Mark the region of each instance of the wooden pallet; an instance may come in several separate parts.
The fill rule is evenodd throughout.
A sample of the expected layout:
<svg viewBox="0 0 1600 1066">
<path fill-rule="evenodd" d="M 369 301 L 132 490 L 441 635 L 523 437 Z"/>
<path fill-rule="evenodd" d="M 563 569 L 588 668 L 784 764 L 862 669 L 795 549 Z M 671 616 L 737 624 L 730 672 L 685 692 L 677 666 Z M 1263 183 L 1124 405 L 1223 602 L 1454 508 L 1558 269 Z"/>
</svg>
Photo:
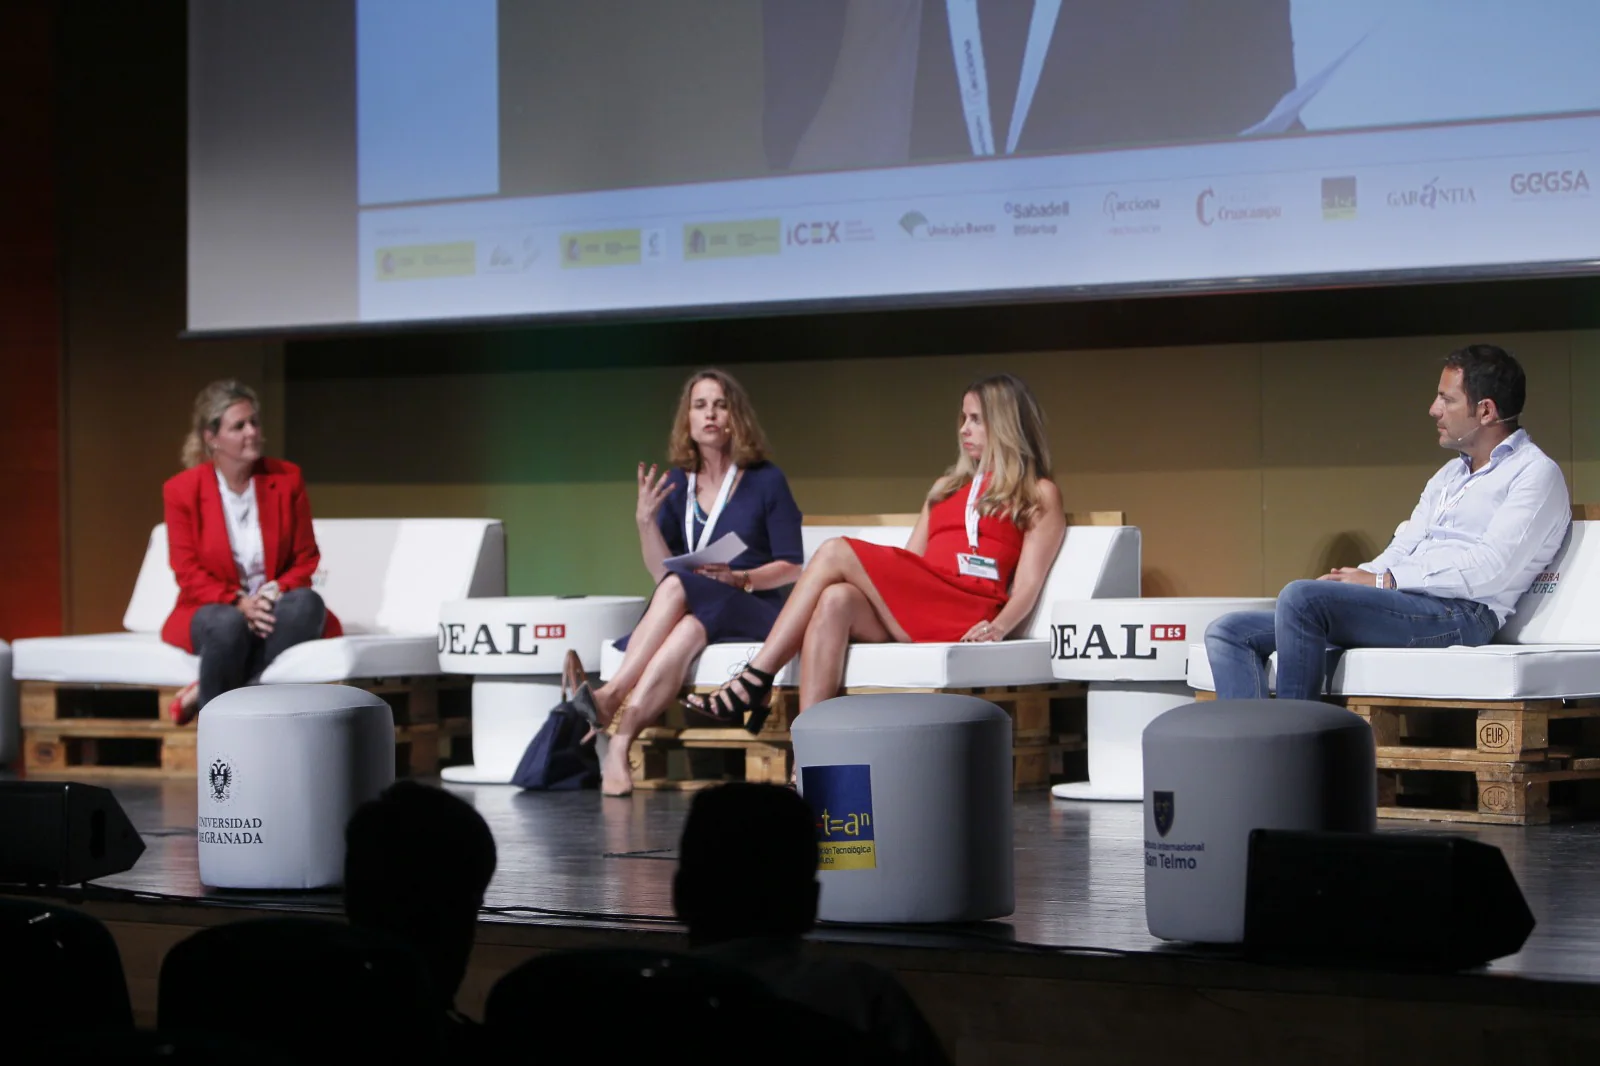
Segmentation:
<svg viewBox="0 0 1600 1066">
<path fill-rule="evenodd" d="M 1443 701 L 1378 697 L 1350 697 L 1348 708 L 1368 721 L 1375 735 L 1380 817 L 1519 825 L 1543 824 L 1555 819 L 1580 817 L 1600 806 L 1600 775 L 1600 700 Z"/>
<path fill-rule="evenodd" d="M 24 775 L 32 777 L 69 776 L 80 779 L 193 777 L 196 772 L 196 726 L 175 726 L 164 715 L 177 690 L 172 687 L 61 683 L 26 681 L 20 685 Z M 470 700 L 467 679 L 381 679 L 349 683 L 382 696 L 395 712 L 397 776 L 436 774 L 440 766 L 471 759 L 461 742 L 470 737 Z"/>
<path fill-rule="evenodd" d="M 753 735 L 736 726 L 701 727 L 683 724 L 681 714 L 670 713 L 663 724 L 642 731 L 630 755 L 635 789 L 691 790 L 733 779 L 786 785 L 794 767 L 789 727 L 799 693 L 791 687 L 773 691 L 772 709 L 760 733 Z M 1084 687 L 1074 682 L 1053 685 L 1007 686 L 945 690 L 923 689 L 852 688 L 848 695 L 946 692 L 983 698 L 1006 710 L 1013 722 L 1013 787 L 1019 791 L 1048 788 L 1053 780 L 1083 780 L 1088 775 L 1081 755 L 1086 749 L 1084 737 Z"/>
<path fill-rule="evenodd" d="M 1490 764 L 1475 760 L 1425 759 L 1399 760 L 1378 770 L 1378 815 L 1382 818 L 1526 826 L 1593 816 L 1600 811 L 1600 759 Z"/>
</svg>

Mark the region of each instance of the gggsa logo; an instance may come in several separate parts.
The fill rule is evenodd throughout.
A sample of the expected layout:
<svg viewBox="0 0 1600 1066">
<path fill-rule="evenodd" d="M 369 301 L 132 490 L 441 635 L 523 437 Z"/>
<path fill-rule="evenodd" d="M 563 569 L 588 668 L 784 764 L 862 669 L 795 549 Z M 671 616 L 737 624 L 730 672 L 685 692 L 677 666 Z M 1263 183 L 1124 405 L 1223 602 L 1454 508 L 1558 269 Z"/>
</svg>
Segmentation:
<svg viewBox="0 0 1600 1066">
<path fill-rule="evenodd" d="M 1563 194 L 1586 193 L 1590 190 L 1590 183 L 1585 170 L 1557 170 L 1520 173 L 1513 174 L 1510 179 L 1510 192 L 1519 197 L 1534 196 L 1548 194 Z"/>
</svg>

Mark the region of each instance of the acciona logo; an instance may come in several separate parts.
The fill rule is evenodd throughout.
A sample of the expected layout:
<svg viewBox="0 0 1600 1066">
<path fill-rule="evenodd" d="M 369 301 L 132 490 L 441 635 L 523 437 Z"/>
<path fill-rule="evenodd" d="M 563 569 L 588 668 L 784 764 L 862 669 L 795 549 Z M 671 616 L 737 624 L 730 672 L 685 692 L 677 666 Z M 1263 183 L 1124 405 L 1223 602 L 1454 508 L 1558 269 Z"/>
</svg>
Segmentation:
<svg viewBox="0 0 1600 1066">
<path fill-rule="evenodd" d="M 1584 169 L 1565 169 L 1513 173 L 1509 182 L 1510 191 L 1516 198 L 1527 198 L 1551 195 L 1587 195 L 1590 191 L 1590 181 Z"/>
<path fill-rule="evenodd" d="M 1160 216 L 1162 204 L 1160 197 L 1136 194 L 1126 195 L 1115 190 L 1107 193 L 1102 202 L 1102 213 L 1110 222 L 1108 232 L 1115 236 L 1122 236 L 1159 233 L 1161 229 Z"/>
<path fill-rule="evenodd" d="M 1107 193 L 1102 206 L 1103 213 L 1114 220 L 1119 220 L 1125 216 L 1160 211 L 1162 204 L 1159 197 L 1138 195 L 1124 196 L 1115 191 Z"/>
</svg>

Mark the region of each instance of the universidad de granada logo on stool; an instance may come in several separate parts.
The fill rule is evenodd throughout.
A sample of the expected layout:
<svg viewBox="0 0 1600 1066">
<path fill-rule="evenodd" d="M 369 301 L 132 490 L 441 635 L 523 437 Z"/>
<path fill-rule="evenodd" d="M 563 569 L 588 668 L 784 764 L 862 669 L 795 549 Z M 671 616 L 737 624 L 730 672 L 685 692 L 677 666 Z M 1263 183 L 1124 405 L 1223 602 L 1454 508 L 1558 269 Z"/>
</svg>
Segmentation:
<svg viewBox="0 0 1600 1066">
<path fill-rule="evenodd" d="M 802 790 L 815 815 L 820 871 L 876 869 L 876 861 L 870 777 L 870 768 L 867 764 L 802 767 Z"/>
</svg>

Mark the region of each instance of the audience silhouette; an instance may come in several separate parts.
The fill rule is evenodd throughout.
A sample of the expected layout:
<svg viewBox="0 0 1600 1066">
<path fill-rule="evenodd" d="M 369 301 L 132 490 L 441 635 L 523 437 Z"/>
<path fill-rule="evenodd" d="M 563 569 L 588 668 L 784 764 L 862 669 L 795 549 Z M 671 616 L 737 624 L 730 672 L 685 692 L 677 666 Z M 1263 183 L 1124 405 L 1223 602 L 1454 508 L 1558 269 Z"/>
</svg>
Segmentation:
<svg viewBox="0 0 1600 1066">
<path fill-rule="evenodd" d="M 0 907 L 0 939 L 30 958 L 34 974 L 107 978 L 96 1016 L 108 1031 L 101 1036 L 81 1031 L 38 1047 L 63 1062 L 237 1058 L 246 1066 L 273 1062 L 334 1063 L 365 1057 L 421 1066 L 486 1061 L 506 1055 L 654 1054 L 678 1041 L 703 1064 L 746 1061 L 757 1045 L 768 1063 L 949 1063 L 938 1039 L 898 981 L 885 970 L 820 951 L 804 939 L 815 925 L 820 892 L 813 813 L 797 793 L 777 786 L 731 783 L 697 794 L 683 830 L 672 895 L 677 914 L 688 926 L 691 953 L 671 953 L 647 946 L 550 953 L 507 972 L 489 994 L 482 1029 L 454 1010 L 498 852 L 488 825 L 469 803 L 436 787 L 402 780 L 359 808 L 346 827 L 346 924 L 303 917 L 247 919 L 208 927 L 171 949 L 161 966 L 158 1032 L 134 1033 L 114 942 L 98 922 L 59 908 L 23 902 Z M 628 1024 L 606 1026 L 607 1004 L 626 1004 Z M 56 980 L 49 1000 L 76 1004 Z"/>
<path fill-rule="evenodd" d="M 480 908 L 497 863 L 496 843 L 485 820 L 469 803 L 441 789 L 404 779 L 356 810 L 346 828 L 345 911 L 353 926 L 381 932 L 410 945 L 425 963 L 444 1020 L 447 1044 L 457 1055 L 477 1056 L 476 1025 L 455 1010 L 454 1003 L 472 950 Z"/>
<path fill-rule="evenodd" d="M 846 1024 L 897 1051 L 906 1062 L 948 1063 L 942 1046 L 913 1001 L 893 975 L 861 961 L 820 954 L 802 938 L 814 927 L 821 887 L 817 879 L 816 819 L 808 803 L 791 789 L 770 785 L 735 782 L 698 792 L 682 834 L 673 893 L 675 912 L 688 928 L 691 947 L 699 954 L 758 976 L 779 995 Z"/>
</svg>

